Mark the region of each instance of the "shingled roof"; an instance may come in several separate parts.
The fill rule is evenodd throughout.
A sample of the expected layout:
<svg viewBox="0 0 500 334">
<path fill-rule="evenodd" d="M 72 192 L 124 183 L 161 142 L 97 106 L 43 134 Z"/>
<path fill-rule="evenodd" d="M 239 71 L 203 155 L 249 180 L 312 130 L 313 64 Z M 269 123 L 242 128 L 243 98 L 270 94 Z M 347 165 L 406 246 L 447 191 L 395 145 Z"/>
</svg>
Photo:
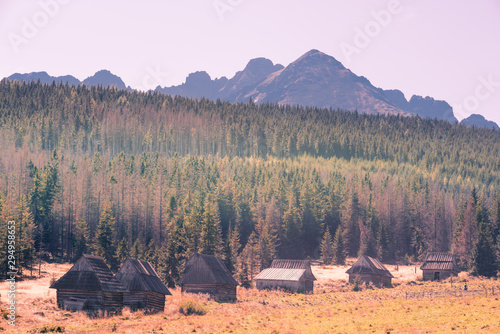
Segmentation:
<svg viewBox="0 0 500 334">
<path fill-rule="evenodd" d="M 347 274 L 370 274 L 375 275 L 392 278 L 394 277 L 379 260 L 370 257 L 363 254 L 351 268 L 346 271 Z"/>
<path fill-rule="evenodd" d="M 286 280 L 297 281 L 304 275 L 306 279 L 316 280 L 315 276 L 313 275 L 309 261 L 305 260 L 276 259 L 272 261 L 271 267 L 263 270 L 255 279 L 278 280 Z"/>
<path fill-rule="evenodd" d="M 98 256 L 88 255 L 83 255 L 68 272 L 53 284 L 49 288 L 59 289 L 76 290 L 99 291 L 125 292 L 126 288 L 117 280 L 102 258 Z"/>
<path fill-rule="evenodd" d="M 458 273 L 460 270 L 456 263 L 455 255 L 451 253 L 441 252 L 431 252 L 426 255 L 425 263 L 419 268 L 422 270 L 450 270 Z"/>
<path fill-rule="evenodd" d="M 238 282 L 233 277 L 222 261 L 218 257 L 196 253 L 186 262 L 185 272 L 179 283 L 181 284 L 215 284 L 220 283 L 238 286 Z"/>
<path fill-rule="evenodd" d="M 116 277 L 128 291 L 149 291 L 167 295 L 172 295 L 168 289 L 158 276 L 156 272 L 149 262 L 135 259 L 128 259 L 117 274 Z"/>
</svg>

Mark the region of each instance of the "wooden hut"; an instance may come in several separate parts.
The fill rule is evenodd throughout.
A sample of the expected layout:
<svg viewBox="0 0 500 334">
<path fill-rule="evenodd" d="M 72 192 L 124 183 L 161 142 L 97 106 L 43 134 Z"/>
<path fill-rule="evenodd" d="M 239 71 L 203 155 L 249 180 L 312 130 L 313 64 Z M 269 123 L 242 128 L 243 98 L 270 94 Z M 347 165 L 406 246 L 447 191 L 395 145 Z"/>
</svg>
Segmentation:
<svg viewBox="0 0 500 334">
<path fill-rule="evenodd" d="M 117 274 L 116 277 L 128 291 L 124 295 L 124 306 L 129 306 L 132 310 L 143 309 L 153 312 L 164 312 L 165 296 L 172 294 L 161 280 L 149 262 L 135 259 L 128 259 Z"/>
<path fill-rule="evenodd" d="M 181 292 L 194 293 L 201 293 L 208 294 L 213 298 L 217 300 L 236 300 L 236 288 L 238 284 L 224 264 L 218 257 L 196 253 L 187 261 L 184 274 L 179 282 L 181 288 Z"/>
<path fill-rule="evenodd" d="M 378 260 L 365 255 L 362 255 L 357 261 L 351 268 L 346 271 L 347 274 L 349 274 L 349 283 L 354 283 L 357 278 L 363 283 L 368 283 L 370 282 L 377 286 L 386 286 L 388 287 L 392 285 L 391 281 L 394 276 L 390 273 L 382 263 Z"/>
<path fill-rule="evenodd" d="M 426 255 L 425 263 L 420 268 L 423 272 L 423 281 L 437 281 L 444 280 L 452 276 L 457 276 L 460 271 L 456 263 L 455 255 L 451 253 L 439 252 L 431 252 Z"/>
<path fill-rule="evenodd" d="M 273 261 L 270 268 L 265 269 L 255 277 L 257 290 L 279 288 L 302 293 L 313 293 L 314 282 L 316 279 L 311 270 L 310 262 L 306 260 L 285 260 L 281 259 Z"/>
<path fill-rule="evenodd" d="M 126 290 L 124 286 L 117 280 L 102 258 L 98 256 L 87 255 L 83 255 L 68 272 L 53 284 L 50 288 L 57 289 L 57 304 L 59 308 L 73 310 L 82 310 L 90 312 L 101 310 L 111 312 L 120 311 L 123 306 L 123 295 Z"/>
</svg>

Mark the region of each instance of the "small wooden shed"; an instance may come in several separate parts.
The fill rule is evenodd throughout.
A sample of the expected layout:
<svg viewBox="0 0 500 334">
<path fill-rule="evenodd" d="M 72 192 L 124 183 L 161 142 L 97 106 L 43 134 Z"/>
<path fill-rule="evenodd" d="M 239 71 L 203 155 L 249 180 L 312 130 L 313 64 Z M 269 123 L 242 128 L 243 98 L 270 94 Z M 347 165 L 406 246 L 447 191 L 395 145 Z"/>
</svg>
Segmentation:
<svg viewBox="0 0 500 334">
<path fill-rule="evenodd" d="M 91 312 L 101 310 L 111 312 L 116 312 L 121 310 L 123 306 L 123 295 L 126 290 L 124 286 L 117 280 L 102 258 L 98 256 L 88 255 L 83 255 L 68 272 L 53 284 L 49 287 L 57 290 L 57 304 L 59 308 L 71 310 L 81 310 Z"/>
<path fill-rule="evenodd" d="M 256 285 L 257 289 L 273 289 L 280 288 L 301 293 L 313 293 L 315 277 L 312 272 L 310 262 L 306 260 L 292 260 L 278 259 L 273 261 L 270 268 L 265 269 L 255 277 Z"/>
<path fill-rule="evenodd" d="M 224 264 L 218 257 L 196 253 L 186 263 L 184 274 L 179 282 L 182 293 L 198 293 L 209 294 L 214 300 L 236 300 L 236 288 L 238 284 Z"/>
<path fill-rule="evenodd" d="M 460 271 L 456 263 L 456 259 L 454 254 L 450 253 L 442 252 L 431 252 L 426 255 L 424 264 L 420 268 L 423 272 L 423 281 L 437 281 L 444 280 L 452 276 L 457 276 Z"/>
<path fill-rule="evenodd" d="M 165 296 L 172 294 L 161 280 L 149 262 L 135 259 L 128 259 L 121 268 L 116 277 L 128 291 L 124 295 L 124 306 L 129 306 L 132 310 L 140 309 L 144 309 L 155 313 L 164 311 L 165 301 Z"/>
<path fill-rule="evenodd" d="M 346 271 L 349 276 L 349 283 L 354 283 L 357 278 L 363 283 L 372 283 L 377 286 L 383 286 L 390 287 L 392 284 L 391 280 L 394 277 L 381 262 L 377 259 L 369 257 L 370 256 L 362 255 L 353 266 Z"/>
</svg>

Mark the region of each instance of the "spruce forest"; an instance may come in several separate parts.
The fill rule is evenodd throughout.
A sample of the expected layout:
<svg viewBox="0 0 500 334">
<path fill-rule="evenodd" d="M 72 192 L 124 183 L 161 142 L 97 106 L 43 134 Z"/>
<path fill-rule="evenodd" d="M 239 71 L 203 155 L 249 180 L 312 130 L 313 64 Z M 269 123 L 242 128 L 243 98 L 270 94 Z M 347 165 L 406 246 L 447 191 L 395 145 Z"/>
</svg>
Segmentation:
<svg viewBox="0 0 500 334">
<path fill-rule="evenodd" d="M 149 260 L 169 286 L 175 286 L 185 262 L 194 252 L 219 255 L 244 286 L 275 258 L 321 258 L 326 262 L 343 263 L 346 256 L 369 255 L 390 263 L 421 260 L 428 251 L 454 251 L 461 267 L 475 274 L 491 277 L 497 275 L 500 259 L 500 132 L 416 117 L 371 115 L 339 110 L 247 103 L 232 104 L 227 102 L 173 97 L 157 93 L 132 92 L 110 88 L 2 81 L 0 85 L 0 237 L 7 241 L 7 220 L 16 220 L 18 257 L 25 271 L 35 266 L 39 258 L 55 261 L 74 261 L 85 252 L 102 256 L 114 270 L 129 256 Z M 7 273 L 7 242 L 1 242 L 1 272 Z"/>
</svg>

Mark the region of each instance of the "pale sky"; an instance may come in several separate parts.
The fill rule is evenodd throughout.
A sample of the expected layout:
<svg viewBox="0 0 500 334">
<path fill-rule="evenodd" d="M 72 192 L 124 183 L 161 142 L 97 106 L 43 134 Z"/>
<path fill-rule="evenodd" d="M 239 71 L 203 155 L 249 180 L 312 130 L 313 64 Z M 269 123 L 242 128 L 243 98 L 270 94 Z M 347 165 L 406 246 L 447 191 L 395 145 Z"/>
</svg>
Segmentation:
<svg viewBox="0 0 500 334">
<path fill-rule="evenodd" d="M 121 77 L 127 85 L 140 89 L 181 84 L 189 73 L 199 70 L 206 70 L 212 78 L 225 76 L 230 78 L 252 58 L 265 57 L 286 66 L 310 49 L 317 49 L 334 57 L 355 73 L 367 77 L 375 86 L 387 89 L 400 89 L 408 99 L 414 94 L 445 100 L 453 106 L 457 118 L 461 119 L 473 113 L 478 113 L 500 124 L 500 0 L 440 0 L 383 0 L 357 1 L 335 0 L 146 0 L 0 0 L 0 78 L 19 72 L 45 71 L 54 76 L 70 74 L 82 80 L 99 70 L 106 69 Z"/>
</svg>

